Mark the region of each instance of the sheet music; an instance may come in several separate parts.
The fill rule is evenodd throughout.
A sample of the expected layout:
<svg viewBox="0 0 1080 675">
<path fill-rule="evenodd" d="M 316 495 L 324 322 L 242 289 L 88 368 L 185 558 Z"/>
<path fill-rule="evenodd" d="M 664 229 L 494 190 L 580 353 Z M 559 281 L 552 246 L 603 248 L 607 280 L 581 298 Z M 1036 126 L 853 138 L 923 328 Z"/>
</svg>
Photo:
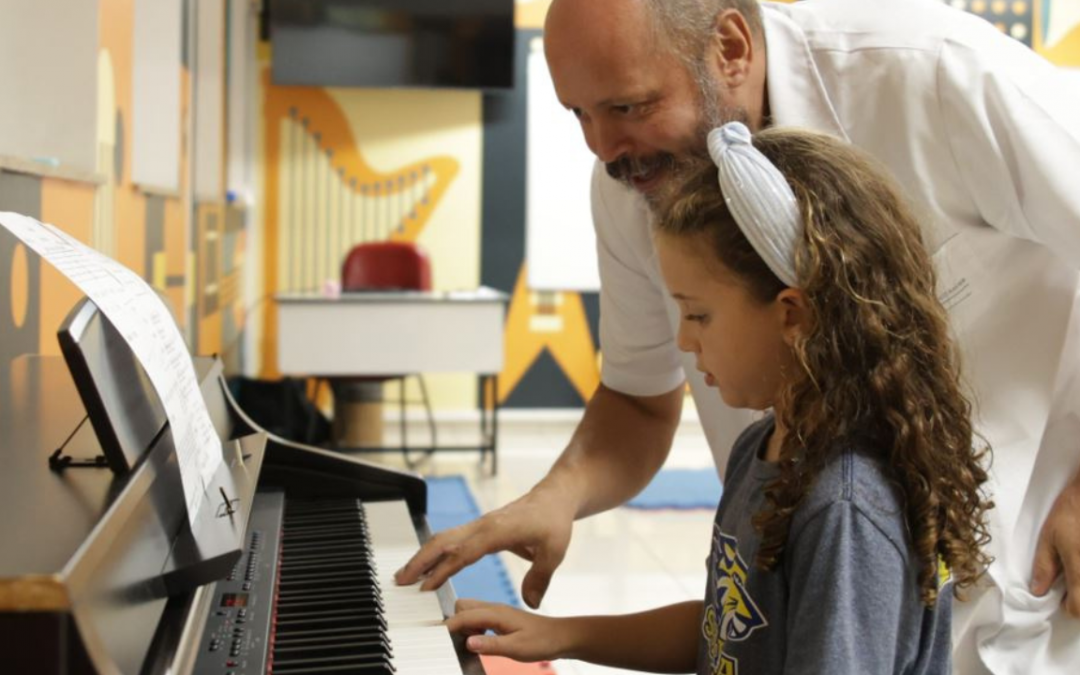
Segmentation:
<svg viewBox="0 0 1080 675">
<path fill-rule="evenodd" d="M 127 268 L 54 227 L 12 212 L 0 212 L 0 224 L 77 285 L 106 316 L 129 345 L 142 366 L 160 398 L 168 418 L 176 448 L 189 519 L 192 524 L 204 498 L 205 489 L 222 460 L 222 447 L 200 392 L 192 361 L 182 337 L 166 306 L 152 288 L 140 277 Z"/>
</svg>

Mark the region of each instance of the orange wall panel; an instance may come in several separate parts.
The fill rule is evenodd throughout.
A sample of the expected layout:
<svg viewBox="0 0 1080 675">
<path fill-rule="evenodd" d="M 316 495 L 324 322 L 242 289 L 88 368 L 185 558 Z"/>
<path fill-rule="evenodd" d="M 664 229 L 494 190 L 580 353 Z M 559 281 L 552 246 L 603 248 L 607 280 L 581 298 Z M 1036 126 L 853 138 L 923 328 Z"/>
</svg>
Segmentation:
<svg viewBox="0 0 1080 675">
<path fill-rule="evenodd" d="M 41 220 L 56 226 L 84 243 L 90 244 L 94 210 L 95 186 L 54 179 L 42 180 Z M 40 314 L 41 318 L 40 352 L 44 354 L 59 354 L 56 331 L 64 318 L 78 300 L 83 297 L 82 292 L 51 265 L 41 264 Z"/>
</svg>

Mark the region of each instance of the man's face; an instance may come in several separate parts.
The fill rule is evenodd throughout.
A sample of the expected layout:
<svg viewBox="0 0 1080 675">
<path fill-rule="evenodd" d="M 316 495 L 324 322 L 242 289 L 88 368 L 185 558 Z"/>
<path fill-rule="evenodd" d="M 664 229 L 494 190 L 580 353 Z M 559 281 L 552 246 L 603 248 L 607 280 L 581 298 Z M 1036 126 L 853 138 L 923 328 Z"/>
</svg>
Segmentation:
<svg viewBox="0 0 1080 675">
<path fill-rule="evenodd" d="M 720 91 L 703 65 L 698 76 L 656 35 L 639 3 L 624 3 L 625 10 L 607 22 L 586 26 L 586 19 L 551 21 L 545 39 L 546 56 L 559 100 L 578 118 L 589 149 L 606 165 L 609 174 L 651 199 L 676 169 L 681 158 L 704 152 L 708 130 L 744 115 L 739 110 L 723 108 Z"/>
</svg>

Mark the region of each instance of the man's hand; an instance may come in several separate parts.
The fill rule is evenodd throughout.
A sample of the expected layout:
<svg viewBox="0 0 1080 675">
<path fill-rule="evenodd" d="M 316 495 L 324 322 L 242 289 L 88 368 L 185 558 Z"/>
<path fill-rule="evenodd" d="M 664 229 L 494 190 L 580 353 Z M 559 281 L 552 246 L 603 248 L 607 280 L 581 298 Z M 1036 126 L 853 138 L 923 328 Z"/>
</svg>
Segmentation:
<svg viewBox="0 0 1080 675">
<path fill-rule="evenodd" d="M 459 600 L 456 605 L 456 614 L 445 622 L 450 632 L 459 632 L 467 636 L 466 647 L 471 651 L 478 654 L 504 656 L 521 662 L 534 662 L 560 658 L 567 648 L 569 638 L 560 620 L 533 614 L 504 605 L 473 600 Z M 496 635 L 484 635 L 489 630 L 494 631 Z"/>
<path fill-rule="evenodd" d="M 1078 476 L 1059 495 L 1041 531 L 1034 561 L 1031 591 L 1034 595 L 1041 596 L 1046 594 L 1057 577 L 1064 571 L 1066 586 L 1066 595 L 1063 603 L 1069 614 L 1080 619 L 1080 476 Z"/>
<path fill-rule="evenodd" d="M 451 576 L 464 567 L 470 565 L 486 554 L 508 550 L 533 563 L 522 583 L 522 596 L 531 608 L 537 608 L 548 587 L 552 575 L 563 560 L 570 540 L 575 512 L 574 507 L 565 496 L 541 483 L 521 498 L 472 522 L 440 533 L 427 542 L 395 576 L 396 583 L 408 585 L 427 575 L 421 590 L 431 590 L 439 587 Z"/>
</svg>

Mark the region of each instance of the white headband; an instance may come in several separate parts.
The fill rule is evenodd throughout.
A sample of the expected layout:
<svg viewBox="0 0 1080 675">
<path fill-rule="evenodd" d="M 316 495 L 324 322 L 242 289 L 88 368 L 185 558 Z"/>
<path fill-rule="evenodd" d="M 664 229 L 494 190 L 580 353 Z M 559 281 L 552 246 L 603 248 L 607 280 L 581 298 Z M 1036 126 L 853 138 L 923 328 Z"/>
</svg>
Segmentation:
<svg viewBox="0 0 1080 675">
<path fill-rule="evenodd" d="M 708 136 L 709 154 L 718 168 L 719 183 L 726 203 L 740 229 L 773 273 L 788 286 L 797 286 L 794 263 L 796 247 L 802 233 L 802 221 L 796 197 L 783 175 L 752 143 L 750 130 L 742 122 L 730 122 L 711 131 Z"/>
</svg>

